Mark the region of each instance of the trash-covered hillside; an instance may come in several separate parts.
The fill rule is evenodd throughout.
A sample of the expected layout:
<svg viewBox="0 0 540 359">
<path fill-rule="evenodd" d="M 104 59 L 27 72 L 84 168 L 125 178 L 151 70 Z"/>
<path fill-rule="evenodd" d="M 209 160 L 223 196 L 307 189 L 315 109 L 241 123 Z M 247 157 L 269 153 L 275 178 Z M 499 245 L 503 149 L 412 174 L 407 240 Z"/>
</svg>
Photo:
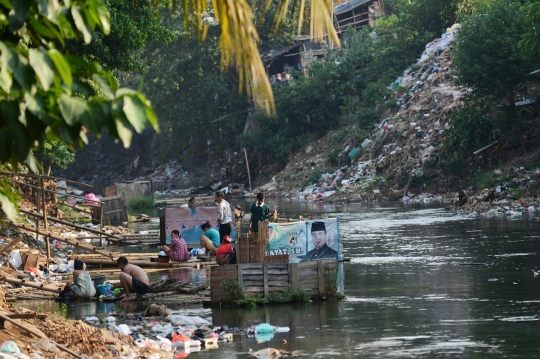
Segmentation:
<svg viewBox="0 0 540 359">
<path fill-rule="evenodd" d="M 460 27 L 458 23 L 447 30 L 441 37 L 427 44 L 425 50 L 416 62 L 404 71 L 389 87 L 393 92 L 394 110 L 386 113 L 368 137 L 360 144 L 351 139 L 343 143 L 338 158 L 346 158 L 338 168 L 329 166 L 325 153 L 328 149 L 328 137 L 323 138 L 295 157 L 282 172 L 275 176 L 273 182 L 262 186 L 261 190 L 287 196 L 293 200 L 306 201 L 317 200 L 332 201 L 383 200 L 419 201 L 450 200 L 457 202 L 462 189 L 469 199 L 461 206 L 470 212 L 497 214 L 511 214 L 534 209 L 537 201 L 529 197 L 537 198 L 537 186 L 540 172 L 537 167 L 523 166 L 538 157 L 538 149 L 523 156 L 509 152 L 497 159 L 501 162 L 506 161 L 482 181 L 477 178 L 460 178 L 449 175 L 441 170 L 441 156 L 443 149 L 443 134 L 450 129 L 449 119 L 452 114 L 461 109 L 470 91 L 465 87 L 456 85 L 452 64 L 452 48 Z M 481 163 L 490 151 L 486 151 L 475 158 L 473 163 Z M 495 146 L 491 153 L 498 152 Z"/>
</svg>

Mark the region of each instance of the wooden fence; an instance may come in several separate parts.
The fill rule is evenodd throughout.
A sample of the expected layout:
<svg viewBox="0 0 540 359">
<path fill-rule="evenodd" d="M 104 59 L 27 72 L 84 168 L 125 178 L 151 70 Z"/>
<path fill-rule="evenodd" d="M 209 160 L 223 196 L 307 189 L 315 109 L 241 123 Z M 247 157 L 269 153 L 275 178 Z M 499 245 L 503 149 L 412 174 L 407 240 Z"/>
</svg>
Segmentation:
<svg viewBox="0 0 540 359">
<path fill-rule="evenodd" d="M 104 205 L 100 207 L 92 207 L 92 218 L 94 223 L 100 223 L 101 211 L 103 207 L 103 225 L 120 225 L 124 222 L 128 222 L 128 217 L 127 212 L 124 201 L 122 197 L 118 195 L 116 196 L 108 197 L 104 197 L 100 200 Z"/>
<path fill-rule="evenodd" d="M 240 286 L 244 294 L 249 297 L 256 296 L 267 297 L 271 292 L 284 292 L 288 286 L 293 289 L 300 288 L 306 290 L 314 297 L 320 297 L 336 293 L 337 289 L 338 264 L 336 260 L 321 260 L 297 263 L 255 263 L 219 266 L 211 268 L 210 284 L 211 290 L 211 302 L 225 302 L 233 300 L 231 288 Z"/>
</svg>

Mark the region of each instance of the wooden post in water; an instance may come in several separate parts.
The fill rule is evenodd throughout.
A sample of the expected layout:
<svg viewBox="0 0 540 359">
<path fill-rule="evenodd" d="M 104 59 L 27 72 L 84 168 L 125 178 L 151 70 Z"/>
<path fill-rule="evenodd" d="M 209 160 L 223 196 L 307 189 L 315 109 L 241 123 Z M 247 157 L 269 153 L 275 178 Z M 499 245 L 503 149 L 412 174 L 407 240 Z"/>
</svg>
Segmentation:
<svg viewBox="0 0 540 359">
<path fill-rule="evenodd" d="M 247 154 L 245 147 L 244 146 L 244 151 L 246 163 L 248 175 L 249 185 L 250 196 L 251 196 L 252 190 L 251 180 L 250 173 L 249 164 Z"/>
</svg>

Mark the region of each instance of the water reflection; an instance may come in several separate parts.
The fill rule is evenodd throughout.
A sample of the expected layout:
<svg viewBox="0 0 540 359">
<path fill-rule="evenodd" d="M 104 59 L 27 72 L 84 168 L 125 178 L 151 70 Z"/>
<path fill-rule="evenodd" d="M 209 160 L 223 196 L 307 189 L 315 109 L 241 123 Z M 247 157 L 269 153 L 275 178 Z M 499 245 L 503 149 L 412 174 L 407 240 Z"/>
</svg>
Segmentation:
<svg viewBox="0 0 540 359">
<path fill-rule="evenodd" d="M 265 322 L 291 328 L 290 333 L 278 333 L 268 342 L 262 344 L 243 336 L 236 336 L 233 343 L 221 345 L 217 351 L 204 351 L 190 356 L 201 358 L 248 358 L 249 349 L 257 350 L 267 347 L 301 351 L 310 357 L 341 358 L 487 358 L 532 358 L 538 355 L 537 339 L 540 305 L 540 276 L 534 277 L 532 270 L 538 268 L 540 245 L 540 222 L 529 217 L 513 219 L 499 218 L 464 218 L 434 205 L 372 204 L 299 204 L 285 201 L 275 202 L 270 198 L 268 203 L 272 209 L 277 207 L 281 217 L 293 218 L 302 215 L 326 213 L 340 217 L 344 256 L 352 259 L 344 267 L 346 301 L 338 302 L 318 302 L 299 305 L 256 308 L 212 308 L 212 318 L 215 325 L 226 324 L 243 328 Z M 208 275 L 204 269 L 197 272 L 157 273 L 154 278 L 168 275 L 203 283 Z M 93 303 L 85 315 L 93 311 L 103 313 L 126 310 L 118 304 L 112 304 L 112 310 Z M 83 312 L 68 306 L 68 316 L 81 317 Z M 58 310 L 58 303 L 49 304 L 52 310 Z M 143 311 L 143 305 L 128 310 Z"/>
</svg>

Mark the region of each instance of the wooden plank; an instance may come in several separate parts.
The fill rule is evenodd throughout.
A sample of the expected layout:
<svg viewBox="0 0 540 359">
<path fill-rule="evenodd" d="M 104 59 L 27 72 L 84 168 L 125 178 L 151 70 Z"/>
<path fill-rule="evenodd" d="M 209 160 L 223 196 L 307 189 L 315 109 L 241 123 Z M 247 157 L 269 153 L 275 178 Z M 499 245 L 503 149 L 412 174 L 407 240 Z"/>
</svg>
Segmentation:
<svg viewBox="0 0 540 359">
<path fill-rule="evenodd" d="M 237 280 L 240 286 L 243 287 L 244 287 L 243 270 L 243 264 L 238 264 L 237 267 Z"/>
<path fill-rule="evenodd" d="M 258 270 L 245 270 L 245 269 L 242 271 L 244 275 L 261 275 L 263 274 L 263 270 L 262 269 Z"/>
<path fill-rule="evenodd" d="M 243 269 L 258 269 L 262 270 L 263 263 L 253 263 L 251 264 L 245 264 L 243 265 Z"/>
<path fill-rule="evenodd" d="M 294 289 L 298 288 L 299 283 L 298 282 L 298 263 L 292 263 L 294 264 L 289 264 L 289 282 L 292 289 Z"/>
<path fill-rule="evenodd" d="M 286 268 L 282 268 L 284 269 L 269 269 L 268 272 L 269 275 L 288 275 L 288 269 Z"/>
<path fill-rule="evenodd" d="M 289 285 L 289 284 L 287 280 L 283 281 L 284 280 L 275 280 L 273 281 L 269 281 L 268 284 L 269 287 L 285 287 Z"/>
<path fill-rule="evenodd" d="M 319 295 L 324 295 L 326 291 L 325 289 L 326 285 L 324 275 L 324 262 L 322 261 L 317 261 L 317 269 L 318 281 Z"/>
<path fill-rule="evenodd" d="M 39 254 L 33 253 L 29 253 L 24 266 L 24 270 L 28 270 L 28 268 L 38 268 L 39 258 Z"/>
<path fill-rule="evenodd" d="M 306 279 L 300 278 L 298 284 L 299 282 L 299 286 L 308 285 L 316 287 L 318 287 L 318 278 L 310 278 Z"/>
<path fill-rule="evenodd" d="M 288 270 L 288 265 L 283 263 L 271 263 L 273 264 L 268 264 L 268 269 L 277 269 Z"/>
<path fill-rule="evenodd" d="M 1 249 L 0 250 L 0 255 L 8 251 L 21 241 L 23 240 L 23 237 L 21 236 L 13 240 L 8 244 Z"/>
<path fill-rule="evenodd" d="M 302 262 L 298 263 L 298 267 L 301 268 L 306 268 L 311 267 L 315 268 L 317 266 L 316 261 L 305 261 L 307 262 Z"/>
<path fill-rule="evenodd" d="M 263 294 L 264 292 L 264 287 L 262 286 L 246 286 L 248 287 L 244 287 L 244 292 L 247 293 L 259 293 Z"/>
<path fill-rule="evenodd" d="M 222 272 L 230 271 L 234 271 L 236 270 L 235 265 L 228 265 L 224 266 L 220 266 L 212 267 L 211 269 L 211 273 Z"/>
<path fill-rule="evenodd" d="M 106 215 L 122 212 L 123 212 L 123 210 L 121 207 L 120 209 L 116 209 L 108 211 L 104 211 L 103 214 Z"/>
<path fill-rule="evenodd" d="M 264 285 L 264 281 L 262 279 L 260 280 L 248 280 L 244 279 L 243 282 L 243 286 L 262 286 Z"/>
<path fill-rule="evenodd" d="M 268 265 L 266 264 L 264 264 L 263 271 L 264 293 L 264 297 L 267 298 L 269 293 L 268 288 Z"/>
</svg>

